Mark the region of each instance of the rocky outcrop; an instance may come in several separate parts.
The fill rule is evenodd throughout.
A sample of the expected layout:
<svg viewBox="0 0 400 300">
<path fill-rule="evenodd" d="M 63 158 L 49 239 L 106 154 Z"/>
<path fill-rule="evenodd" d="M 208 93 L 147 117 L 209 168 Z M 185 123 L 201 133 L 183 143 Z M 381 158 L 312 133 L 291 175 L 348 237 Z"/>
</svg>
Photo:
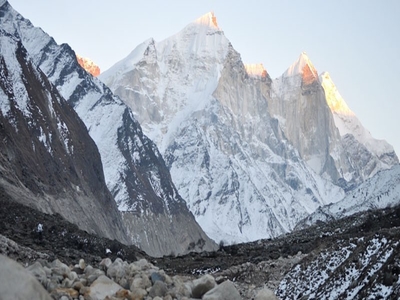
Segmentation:
<svg viewBox="0 0 400 300">
<path fill-rule="evenodd" d="M 47 213 L 58 213 L 71 222 L 76 224 L 84 230 L 124 242 L 128 241 L 120 214 L 105 183 L 101 161 L 97 147 L 89 135 L 85 126 L 78 116 L 47 78 L 33 63 L 29 54 L 18 37 L 10 35 L 2 29 L 0 33 L 1 46 L 0 51 L 0 146 L 0 188 L 9 198 Z"/>
<path fill-rule="evenodd" d="M 302 53 L 297 61 L 290 66 L 286 72 L 280 77 L 274 80 L 273 85 L 273 91 L 268 99 L 268 108 L 271 114 L 278 119 L 285 135 L 298 151 L 301 157 L 316 173 L 328 178 L 333 182 L 337 184 L 340 178 L 344 178 L 347 182 L 352 179 L 353 168 L 344 150 L 338 130 L 335 125 L 332 114 L 326 102 L 324 91 L 319 81 L 317 72 L 306 54 Z"/>
<path fill-rule="evenodd" d="M 95 77 L 99 76 L 100 74 L 100 68 L 94 62 L 87 58 L 82 57 L 78 55 L 76 55 L 79 65 L 89 73 Z"/>
<path fill-rule="evenodd" d="M 337 90 L 328 73 L 323 73 L 321 77 L 304 51 L 297 61 L 292 64 L 283 75 L 273 81 L 271 97 L 267 97 L 270 113 L 280 121 L 280 125 L 289 141 L 294 145 L 302 157 L 314 171 L 348 191 L 375 174 L 380 170 L 387 169 L 398 163 L 398 159 L 391 146 L 384 141 L 377 140 L 372 137 L 368 130 L 364 128 L 355 115 L 349 108 Z"/>
<path fill-rule="evenodd" d="M 22 43 L 31 57 L 33 64 L 39 68 L 75 110 L 88 129 L 90 135 L 96 143 L 102 159 L 105 181 L 120 210 L 131 214 L 130 220 L 138 218 L 140 223 L 141 216 L 150 216 L 149 219 L 155 222 L 159 219 L 163 220 L 169 218 L 170 222 L 166 230 L 173 230 L 173 228 L 192 228 L 195 232 L 190 232 L 185 236 L 194 238 L 188 244 L 197 243 L 199 235 L 206 237 L 199 226 L 179 223 L 177 220 L 183 219 L 187 222 L 195 222 L 184 201 L 173 184 L 168 170 L 155 144 L 144 135 L 131 110 L 102 83 L 82 69 L 77 62 L 75 52 L 67 45 L 57 45 L 54 40 L 39 28 L 34 27 L 31 23 L 15 12 L 7 2 L 1 7 L 0 24 L 9 34 L 20 37 Z M 172 250 L 177 248 L 174 240 L 164 239 L 164 249 L 169 249 L 164 253 L 157 253 L 157 255 L 169 254 Z M 144 233 L 135 229 L 130 231 L 129 243 L 140 241 L 140 236 Z M 204 238 L 206 247 L 216 247 L 215 243 L 208 238 Z M 174 215 L 186 215 L 186 218 L 175 218 Z M 108 213 L 108 209 L 103 209 L 102 213 Z M 160 222 L 159 227 L 167 225 Z M 145 226 L 139 230 L 148 230 Z M 128 224 L 130 229 L 135 228 Z M 180 247 L 187 248 L 186 244 Z M 98 224 L 102 229 L 102 223 Z M 151 228 L 157 228 L 156 224 Z"/>
</svg>

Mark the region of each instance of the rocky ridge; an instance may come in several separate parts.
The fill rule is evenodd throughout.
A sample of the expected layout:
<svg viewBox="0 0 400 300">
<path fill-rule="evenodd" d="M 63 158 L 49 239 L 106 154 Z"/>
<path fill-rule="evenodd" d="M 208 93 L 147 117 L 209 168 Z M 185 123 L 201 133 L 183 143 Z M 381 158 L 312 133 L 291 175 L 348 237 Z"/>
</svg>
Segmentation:
<svg viewBox="0 0 400 300">
<path fill-rule="evenodd" d="M 146 251 L 155 256 L 173 252 L 182 253 L 192 250 L 211 250 L 216 248 L 216 244 L 207 237 L 195 220 L 173 183 L 169 172 L 162 157 L 154 143 L 144 135 L 131 110 L 103 84 L 80 67 L 73 50 L 67 44 L 57 45 L 54 40 L 39 28 L 35 27 L 15 11 L 5 0 L 0 7 L 0 23 L 3 31 L 19 40 L 30 57 L 32 64 L 56 87 L 55 91 L 67 100 L 85 124 L 90 136 L 96 144 L 101 156 L 105 182 L 120 211 L 124 212 L 123 222 L 129 233 L 128 242 L 139 246 Z M 148 228 L 143 219 L 153 224 L 152 230 L 163 229 L 163 235 L 147 232 Z M 186 230 L 191 232 L 179 236 L 173 233 Z M 59 211 L 67 213 L 69 207 L 60 207 Z M 86 216 L 96 215 L 94 211 Z M 103 172 L 99 170 L 99 176 L 103 176 Z"/>
<path fill-rule="evenodd" d="M 1 26 L 0 33 L 0 182 L 0 192 L 8 195 L 12 199 L 48 213 L 57 213 L 88 231 L 103 236 L 116 238 L 122 242 L 128 241 L 121 217 L 110 193 L 106 186 L 99 151 L 89 135 L 85 126 L 78 116 L 43 73 L 35 65 L 19 37 L 8 33 Z"/>
</svg>

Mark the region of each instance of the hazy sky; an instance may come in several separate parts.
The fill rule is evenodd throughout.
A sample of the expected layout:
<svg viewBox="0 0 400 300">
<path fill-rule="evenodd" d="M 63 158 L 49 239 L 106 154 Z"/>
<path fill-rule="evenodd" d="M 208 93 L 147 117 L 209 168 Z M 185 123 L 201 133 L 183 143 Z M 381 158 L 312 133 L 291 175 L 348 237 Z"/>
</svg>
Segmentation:
<svg viewBox="0 0 400 300">
<path fill-rule="evenodd" d="M 100 0 L 9 0 L 10 4 L 25 17 L 55 38 L 58 43 L 68 43 L 79 55 L 91 58 L 104 71 L 123 58 L 140 43 L 151 37 L 158 41 L 162 40 L 176 33 L 193 20 L 210 11 L 214 11 L 219 25 L 236 50 L 240 53 L 245 63 L 263 63 L 272 78 L 280 76 L 298 57 L 305 50 L 319 72 L 328 71 L 346 102 L 374 137 L 386 140 L 395 147 L 396 152 L 400 157 L 400 97 L 397 89 L 400 84 L 400 0 L 337 0 L 333 1 L 285 0 L 210 1 L 206 0 L 141 1 L 123 0 L 104 1 Z"/>
</svg>

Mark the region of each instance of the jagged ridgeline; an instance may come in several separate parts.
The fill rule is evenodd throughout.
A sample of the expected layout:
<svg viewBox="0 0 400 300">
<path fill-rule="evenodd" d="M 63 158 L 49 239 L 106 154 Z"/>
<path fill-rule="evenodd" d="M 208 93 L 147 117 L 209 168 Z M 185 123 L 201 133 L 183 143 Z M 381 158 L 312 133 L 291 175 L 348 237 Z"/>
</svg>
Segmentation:
<svg viewBox="0 0 400 300">
<path fill-rule="evenodd" d="M 92 233 L 127 242 L 126 231 L 114 200 L 106 186 L 99 151 L 89 135 L 85 126 L 76 113 L 48 80 L 46 76 L 36 67 L 18 35 L 13 35 L 4 30 L 1 22 L 0 37 L 0 173 L 0 197 L 14 200 L 48 213 L 59 213 L 69 221 Z M 0 8 L 1 21 L 3 17 L 2 6 Z M 29 232 L 35 228 L 25 228 Z"/>
<path fill-rule="evenodd" d="M 19 138 L 27 144 L 32 140 L 41 147 L 44 156 L 58 160 L 63 160 L 59 156 L 69 155 L 68 162 L 77 157 L 85 162 L 76 170 L 66 164 L 59 163 L 54 172 L 55 179 L 50 183 L 54 190 L 63 190 L 65 185 L 69 185 L 66 194 L 75 189 L 76 194 L 91 198 L 92 204 L 79 196 L 57 201 L 45 198 L 51 208 L 65 216 L 76 212 L 70 208 L 77 204 L 84 212 L 78 224 L 84 223 L 86 218 L 96 220 L 98 211 L 127 232 L 129 243 L 134 243 L 150 254 L 157 256 L 165 254 L 214 249 L 216 244 L 206 236 L 192 215 L 172 182 L 170 174 L 155 144 L 145 136 L 129 108 L 102 83 L 82 69 L 78 63 L 74 52 L 67 44 L 59 45 L 41 29 L 34 26 L 15 11 L 7 1 L 0 1 L 0 22 L 2 34 L 14 40 L 25 52 L 29 62 L 42 78 L 33 85 L 27 84 L 25 78 L 18 73 L 22 67 L 15 66 L 15 76 L 10 66 L 2 68 L 2 73 L 11 84 L 14 92 L 27 89 L 27 99 L 34 101 L 28 96 L 34 86 L 37 93 L 45 95 L 50 99 L 58 99 L 62 106 L 54 115 L 51 111 L 53 100 L 43 105 L 43 110 L 48 114 L 30 113 L 40 104 L 17 104 L 20 98 L 8 93 L 9 86 L 5 86 L 1 95 L 2 106 L 18 107 L 29 119 L 24 120 L 28 128 L 39 122 L 37 118 L 43 119 L 41 124 L 30 133 L 20 136 L 23 131 L 15 129 L 15 139 Z M 41 157 L 37 157 L 21 167 L 21 172 L 28 180 L 47 181 L 41 178 L 36 178 L 35 173 L 31 171 L 35 164 L 41 164 Z M 80 129 L 71 120 L 71 124 L 56 118 L 66 110 L 73 112 L 71 105 L 83 122 L 75 114 L 72 120 L 81 124 Z M 10 57 L 19 63 L 17 49 L 13 52 L 4 47 L 2 42 L 1 48 L 3 57 Z M 105 225 L 99 222 L 95 222 L 85 228 L 95 228 L 100 233 L 109 230 Z M 30 193 L 34 191 L 19 177 L 10 184 L 10 190 L 17 182 Z M 99 205 L 94 201 L 107 202 L 94 196 L 103 191 L 111 208 Z M 114 213 L 116 204 L 122 213 L 123 223 L 122 227 L 119 213 Z M 40 201 L 35 198 L 32 203 L 42 210 L 44 205 L 39 205 Z M 77 177 L 71 179 L 63 173 L 64 169 Z M 85 175 L 94 168 L 95 179 Z M 72 128 L 76 128 L 77 136 L 68 136 Z M 79 184 L 89 184 L 87 191 L 80 188 Z M 92 143 L 94 149 L 86 148 L 85 142 Z M 38 191 L 43 193 L 44 187 L 38 183 Z M 53 143 L 58 143 L 57 147 L 64 150 L 55 151 Z M 9 110 L 13 114 L 14 110 L 10 108 L 3 113 L 4 118 Z M 98 151 L 88 136 L 87 132 L 97 145 Z M 49 132 L 50 124 L 56 132 Z M 10 115 L 10 126 L 12 130 L 12 115 Z M 126 236 L 121 233 L 121 239 L 125 240 Z M 113 196 L 117 204 L 111 201 Z M 68 106 L 62 98 L 69 102 Z M 101 165 L 98 152 L 102 161 Z M 36 153 L 32 147 L 32 153 Z M 114 237 L 118 235 L 108 234 Z M 14 162 L 8 164 L 13 166 Z"/>
<path fill-rule="evenodd" d="M 160 42 L 149 39 L 138 46 L 125 58 L 100 75 L 101 79 L 130 107 L 141 124 L 144 132 L 157 144 L 170 170 L 174 183 L 205 232 L 216 241 L 223 240 L 230 243 L 249 241 L 267 237 L 274 237 L 292 230 L 298 222 L 321 206 L 341 200 L 347 192 L 380 170 L 388 169 L 399 162 L 391 146 L 384 141 L 375 140 L 349 110 L 327 73 L 320 76 L 305 52 L 279 78 L 272 80 L 262 64 L 246 65 L 218 25 L 214 13 L 208 13 L 188 25 L 180 32 Z"/>
</svg>

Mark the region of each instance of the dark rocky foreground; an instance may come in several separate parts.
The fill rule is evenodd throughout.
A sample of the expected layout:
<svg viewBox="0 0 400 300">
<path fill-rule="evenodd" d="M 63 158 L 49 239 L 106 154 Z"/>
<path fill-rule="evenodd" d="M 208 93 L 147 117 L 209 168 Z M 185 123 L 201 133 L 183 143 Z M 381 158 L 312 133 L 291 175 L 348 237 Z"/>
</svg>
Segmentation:
<svg viewBox="0 0 400 300">
<path fill-rule="evenodd" d="M 349 253 L 337 267 L 327 273 L 332 280 L 340 277 L 349 268 L 355 268 L 366 274 L 352 279 L 352 285 L 337 297 L 346 300 L 348 291 L 357 287 L 357 282 L 364 282 L 360 287 L 354 299 L 364 299 L 368 294 L 381 295 L 375 291 L 377 284 L 390 290 L 382 299 L 396 299 L 400 294 L 399 274 L 400 270 L 400 207 L 390 208 L 378 211 L 369 211 L 327 224 L 321 224 L 274 239 L 262 240 L 250 243 L 228 246 L 220 245 L 220 250 L 213 252 L 193 253 L 183 256 L 165 256 L 161 258 L 153 258 L 134 246 L 127 246 L 115 241 L 91 235 L 66 221 L 58 215 L 48 215 L 14 202 L 10 202 L 2 195 L 0 199 L 0 234 L 16 242 L 19 248 L 0 240 L 0 253 L 5 255 L 25 265 L 30 265 L 39 259 L 50 262 L 57 259 L 68 265 L 76 265 L 81 258 L 88 264 L 98 267 L 103 258 L 107 257 L 114 261 L 117 257 L 129 263 L 144 259 L 170 276 L 187 276 L 192 280 L 210 273 L 220 283 L 227 280 L 233 282 L 243 299 L 253 299 L 258 291 L 264 287 L 275 290 L 282 299 L 306 296 L 308 292 L 298 290 L 301 284 L 296 283 L 296 288 L 292 287 L 293 278 L 293 268 L 297 263 L 307 281 L 311 280 L 305 272 L 319 260 L 322 266 L 329 255 L 338 249 L 350 249 Z M 370 254 L 371 240 L 387 241 L 376 245 L 386 251 L 383 259 L 381 254 Z M 329 288 L 326 282 L 315 286 L 314 296 L 325 291 Z M 38 224 L 43 224 L 43 233 L 37 233 Z M 285 279 L 285 287 L 279 284 Z M 317 273 L 325 270 L 312 270 Z"/>
<path fill-rule="evenodd" d="M 30 248 L 35 251 L 47 255 L 49 260 L 57 258 L 67 264 L 71 264 L 82 258 L 88 263 L 93 264 L 98 263 L 103 258 L 107 256 L 114 260 L 117 256 L 131 261 L 149 256 L 135 246 L 127 246 L 115 240 L 100 237 L 90 234 L 85 231 L 81 230 L 75 225 L 68 222 L 58 214 L 49 215 L 36 210 L 13 201 L 9 201 L 5 195 L 0 193 L 0 234 L 11 239 L 21 246 Z M 34 262 L 36 258 L 35 256 L 30 257 L 20 253 L 7 252 L 7 249 L 1 249 L 0 253 L 4 254 L 17 261 L 25 264 Z M 37 233 L 38 224 L 42 224 L 43 229 L 42 233 Z"/>
</svg>

